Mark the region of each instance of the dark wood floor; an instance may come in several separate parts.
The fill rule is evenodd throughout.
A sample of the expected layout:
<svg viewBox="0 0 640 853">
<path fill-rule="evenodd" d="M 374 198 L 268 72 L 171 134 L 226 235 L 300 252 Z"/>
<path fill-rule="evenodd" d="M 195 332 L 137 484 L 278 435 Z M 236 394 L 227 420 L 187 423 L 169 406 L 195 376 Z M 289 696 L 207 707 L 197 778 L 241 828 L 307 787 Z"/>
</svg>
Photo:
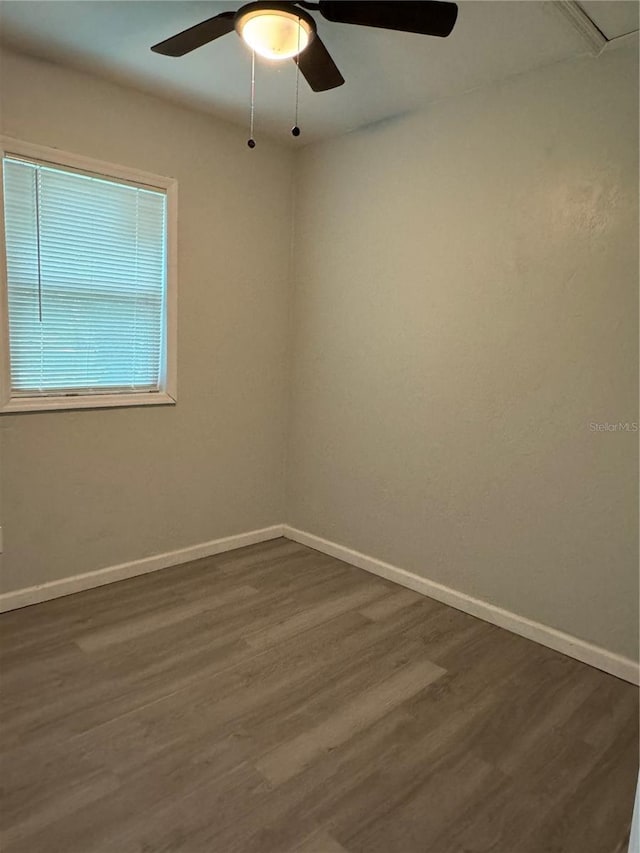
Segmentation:
<svg viewBox="0 0 640 853">
<path fill-rule="evenodd" d="M 294 543 L 277 540 L 5 614 L 0 619 L 2 649 L 1 824 L 3 853 L 394 853 L 621 853 L 628 832 L 638 763 L 638 701 L 635 687 L 545 648 Z"/>
</svg>

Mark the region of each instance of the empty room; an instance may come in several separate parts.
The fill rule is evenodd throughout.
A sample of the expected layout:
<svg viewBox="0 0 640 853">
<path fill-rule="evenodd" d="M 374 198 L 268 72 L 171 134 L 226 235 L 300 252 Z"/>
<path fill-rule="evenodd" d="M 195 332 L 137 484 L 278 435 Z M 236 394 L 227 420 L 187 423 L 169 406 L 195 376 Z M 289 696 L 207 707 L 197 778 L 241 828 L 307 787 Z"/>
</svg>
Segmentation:
<svg viewBox="0 0 640 853">
<path fill-rule="evenodd" d="M 0 14 L 0 844 L 1 853 L 640 853 L 639 758 L 638 348 L 639 268 L 638 0 L 543 0 L 212 2 L 201 0 L 2 0 Z"/>
</svg>

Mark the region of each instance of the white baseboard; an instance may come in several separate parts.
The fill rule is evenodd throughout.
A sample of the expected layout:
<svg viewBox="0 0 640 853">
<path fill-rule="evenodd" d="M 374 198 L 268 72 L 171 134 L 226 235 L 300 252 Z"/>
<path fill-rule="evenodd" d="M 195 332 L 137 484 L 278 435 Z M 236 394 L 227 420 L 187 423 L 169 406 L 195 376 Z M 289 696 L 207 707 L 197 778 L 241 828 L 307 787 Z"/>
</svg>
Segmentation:
<svg viewBox="0 0 640 853">
<path fill-rule="evenodd" d="M 634 684 L 640 683 L 640 669 L 638 663 L 555 629 L 433 581 L 333 542 L 286 525 L 273 526 L 211 541 L 74 576 L 22 589 L 0 594 L 0 612 L 11 610 L 213 555 L 283 536 L 406 587 L 590 665 Z"/>
<path fill-rule="evenodd" d="M 251 531 L 207 542 L 117 565 L 1 594 L 0 599 L 0 612 L 8 611 L 140 575 L 261 542 L 281 537 L 283 533 L 283 525 L 275 525 L 270 527 Z"/>
<path fill-rule="evenodd" d="M 634 684 L 640 683 L 639 665 L 634 661 L 555 629 L 422 577 L 413 573 L 309 533 L 284 525 L 282 533 L 285 537 L 401 585 L 557 651 Z"/>
</svg>

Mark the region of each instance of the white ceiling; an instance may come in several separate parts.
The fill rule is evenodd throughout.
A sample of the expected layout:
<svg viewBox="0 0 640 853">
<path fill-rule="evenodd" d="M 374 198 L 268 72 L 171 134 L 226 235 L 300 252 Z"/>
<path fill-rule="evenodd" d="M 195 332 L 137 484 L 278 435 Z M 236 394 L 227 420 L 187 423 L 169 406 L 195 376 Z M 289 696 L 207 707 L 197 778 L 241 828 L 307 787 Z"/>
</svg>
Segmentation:
<svg viewBox="0 0 640 853">
<path fill-rule="evenodd" d="M 503 0 L 462 0 L 454 33 L 444 39 L 331 23 L 314 13 L 320 34 L 346 79 L 346 85 L 327 93 L 313 93 L 301 79 L 299 123 L 304 131 L 297 144 L 333 136 L 407 112 L 428 102 L 586 52 L 585 40 L 553 3 Z M 31 0 L 6 0 L 0 3 L 0 37 L 4 43 L 25 52 L 79 68 L 185 103 L 246 126 L 249 112 L 250 54 L 234 32 L 179 59 L 151 53 L 152 44 L 226 9 L 234 9 L 242 4 L 199 0 L 93 0 Z M 256 74 L 256 137 L 263 133 L 293 142 L 289 132 L 293 122 L 296 65 L 291 61 L 280 64 L 261 61 Z M 609 39 L 638 27 L 638 3 L 633 0 L 586 1 L 581 3 Z"/>
</svg>

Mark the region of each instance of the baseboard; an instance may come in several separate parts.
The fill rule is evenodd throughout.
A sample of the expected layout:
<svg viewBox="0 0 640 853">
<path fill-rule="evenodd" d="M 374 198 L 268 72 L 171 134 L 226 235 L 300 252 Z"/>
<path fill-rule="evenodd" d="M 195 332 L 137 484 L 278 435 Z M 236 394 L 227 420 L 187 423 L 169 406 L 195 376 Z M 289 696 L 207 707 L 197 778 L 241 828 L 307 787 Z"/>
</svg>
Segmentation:
<svg viewBox="0 0 640 853">
<path fill-rule="evenodd" d="M 8 611 L 140 575 L 261 542 L 281 537 L 284 533 L 282 524 L 214 540 L 132 561 L 18 590 L 6 592 L 0 595 L 0 612 Z"/>
<path fill-rule="evenodd" d="M 11 610 L 199 559 L 283 536 L 401 585 L 569 656 L 634 684 L 640 683 L 639 665 L 632 660 L 545 625 L 529 619 L 349 548 L 287 525 L 274 525 L 269 527 L 202 543 L 184 548 L 6 593 L 0 594 L 0 612 Z"/>
<path fill-rule="evenodd" d="M 639 665 L 632 660 L 613 653 L 568 634 L 501 608 L 451 588 L 429 580 L 413 573 L 309 533 L 284 524 L 283 533 L 285 537 L 401 585 L 557 651 L 634 684 L 640 683 Z"/>
</svg>

